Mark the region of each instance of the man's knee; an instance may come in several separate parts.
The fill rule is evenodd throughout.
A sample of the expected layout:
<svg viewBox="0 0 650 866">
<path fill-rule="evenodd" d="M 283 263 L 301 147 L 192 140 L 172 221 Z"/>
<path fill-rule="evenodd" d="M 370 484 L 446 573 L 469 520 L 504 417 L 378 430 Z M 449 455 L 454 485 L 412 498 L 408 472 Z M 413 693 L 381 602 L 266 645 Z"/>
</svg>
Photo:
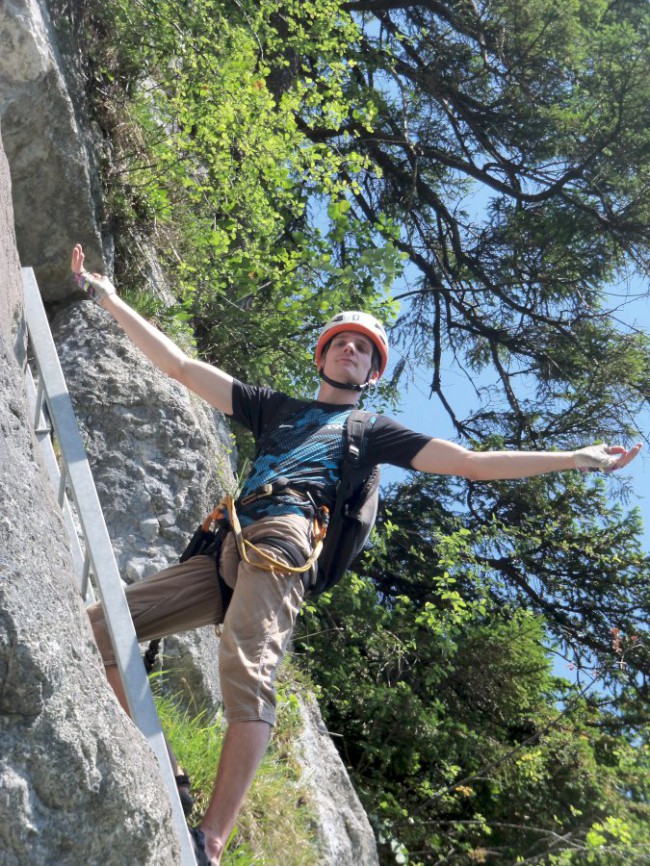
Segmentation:
<svg viewBox="0 0 650 866">
<path fill-rule="evenodd" d="M 95 603 L 87 608 L 96 643 L 101 654 L 104 665 L 108 666 L 116 664 L 111 640 L 101 603 Z"/>
<path fill-rule="evenodd" d="M 227 722 L 264 721 L 273 727 L 276 717 L 275 675 L 280 661 L 270 664 L 262 664 L 247 657 L 246 647 L 229 641 L 225 635 L 220 641 L 219 660 L 220 685 Z"/>
</svg>

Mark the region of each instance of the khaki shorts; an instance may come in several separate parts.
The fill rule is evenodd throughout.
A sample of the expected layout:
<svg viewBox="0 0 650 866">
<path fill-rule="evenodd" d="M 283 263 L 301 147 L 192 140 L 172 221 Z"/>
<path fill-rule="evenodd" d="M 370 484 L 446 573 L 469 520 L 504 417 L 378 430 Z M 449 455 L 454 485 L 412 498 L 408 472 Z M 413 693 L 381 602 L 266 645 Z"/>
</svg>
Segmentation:
<svg viewBox="0 0 650 866">
<path fill-rule="evenodd" d="M 221 575 L 234 592 L 225 618 L 213 557 L 199 556 L 132 584 L 125 590 L 138 641 L 147 641 L 207 625 L 223 624 L 219 656 L 220 683 L 228 722 L 262 720 L 274 725 L 275 719 L 275 678 L 302 604 L 304 592 L 302 577 L 277 570 L 267 572 L 241 561 L 231 532 L 222 546 L 220 562 Z M 281 562 L 288 562 L 286 553 L 272 544 L 273 537 L 292 543 L 306 559 L 311 551 L 310 522 L 299 514 L 263 518 L 242 531 L 245 537 Z M 101 605 L 95 604 L 88 608 L 96 639 L 105 665 L 115 665 L 115 660 Z"/>
</svg>

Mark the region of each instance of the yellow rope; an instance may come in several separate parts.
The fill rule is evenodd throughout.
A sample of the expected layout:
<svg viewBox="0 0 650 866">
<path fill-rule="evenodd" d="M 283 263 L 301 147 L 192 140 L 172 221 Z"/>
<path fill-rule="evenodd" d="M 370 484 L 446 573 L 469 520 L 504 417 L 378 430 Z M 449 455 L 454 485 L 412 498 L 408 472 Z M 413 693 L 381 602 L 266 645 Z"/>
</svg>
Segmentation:
<svg viewBox="0 0 650 866">
<path fill-rule="evenodd" d="M 319 557 L 327 531 L 327 526 L 325 522 L 320 523 L 316 517 L 314 519 L 313 532 L 316 543 L 310 556 L 302 566 L 291 566 L 284 562 L 276 559 L 243 537 L 241 526 L 235 507 L 234 500 L 231 495 L 225 495 L 208 519 L 214 519 L 213 515 L 227 511 L 230 523 L 241 559 L 259 569 L 269 572 L 276 570 L 294 574 L 304 573 L 310 569 Z M 247 549 L 254 552 L 260 561 L 251 560 L 248 555 Z"/>
</svg>

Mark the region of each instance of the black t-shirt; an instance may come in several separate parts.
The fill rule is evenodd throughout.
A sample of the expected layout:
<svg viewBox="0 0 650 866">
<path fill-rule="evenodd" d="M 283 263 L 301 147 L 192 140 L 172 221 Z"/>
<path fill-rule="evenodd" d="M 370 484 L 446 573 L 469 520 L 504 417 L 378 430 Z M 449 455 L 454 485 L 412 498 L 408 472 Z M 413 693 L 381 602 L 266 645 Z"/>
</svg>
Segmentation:
<svg viewBox="0 0 650 866">
<path fill-rule="evenodd" d="M 280 477 L 286 478 L 290 487 L 309 491 L 318 502 L 332 506 L 344 453 L 344 433 L 346 420 L 354 406 L 303 400 L 292 400 L 292 411 L 265 437 L 265 431 L 287 399 L 285 395 L 267 388 L 250 386 L 235 380 L 233 384 L 233 418 L 252 432 L 257 443 L 263 437 L 262 446 L 241 493 L 242 499 L 265 484 L 272 483 Z M 384 463 L 409 468 L 413 458 L 432 438 L 415 432 L 388 417 L 377 415 L 372 417 L 361 454 L 361 462 L 369 468 Z M 256 500 L 248 506 L 240 506 L 238 512 L 243 526 L 265 516 L 305 512 L 305 504 L 301 501 L 284 493 Z"/>
</svg>

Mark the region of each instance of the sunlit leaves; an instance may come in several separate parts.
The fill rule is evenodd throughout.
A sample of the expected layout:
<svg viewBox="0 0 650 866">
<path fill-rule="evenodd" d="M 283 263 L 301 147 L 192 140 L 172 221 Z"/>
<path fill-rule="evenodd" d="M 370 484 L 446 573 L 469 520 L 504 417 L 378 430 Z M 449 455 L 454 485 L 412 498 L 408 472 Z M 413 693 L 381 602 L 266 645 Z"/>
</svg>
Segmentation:
<svg viewBox="0 0 650 866">
<path fill-rule="evenodd" d="M 326 115 L 336 127 L 354 108 L 360 120 L 371 122 L 372 102 L 352 106 L 343 86 L 354 64 L 346 56 L 359 31 L 349 15 L 341 14 L 338 2 L 229 4 L 213 0 L 195 3 L 112 0 L 103 4 L 87 3 L 91 34 L 109 28 L 113 44 L 96 40 L 87 53 L 101 58 L 96 83 L 96 107 L 112 141 L 105 177 L 112 217 L 126 241 L 131 223 L 149 233 L 165 264 L 173 292 L 192 313 L 202 354 L 239 376 L 283 387 L 311 388 L 315 380 L 308 354 L 322 321 L 341 308 L 366 308 L 389 323 L 395 311 L 386 293 L 402 263 L 391 238 L 384 239 L 352 204 L 362 175 L 376 172 L 367 156 L 350 147 L 343 151 L 311 140 L 306 133 L 311 112 Z M 143 279 L 138 266 L 126 255 L 118 257 L 118 279 L 123 285 Z"/>
</svg>

